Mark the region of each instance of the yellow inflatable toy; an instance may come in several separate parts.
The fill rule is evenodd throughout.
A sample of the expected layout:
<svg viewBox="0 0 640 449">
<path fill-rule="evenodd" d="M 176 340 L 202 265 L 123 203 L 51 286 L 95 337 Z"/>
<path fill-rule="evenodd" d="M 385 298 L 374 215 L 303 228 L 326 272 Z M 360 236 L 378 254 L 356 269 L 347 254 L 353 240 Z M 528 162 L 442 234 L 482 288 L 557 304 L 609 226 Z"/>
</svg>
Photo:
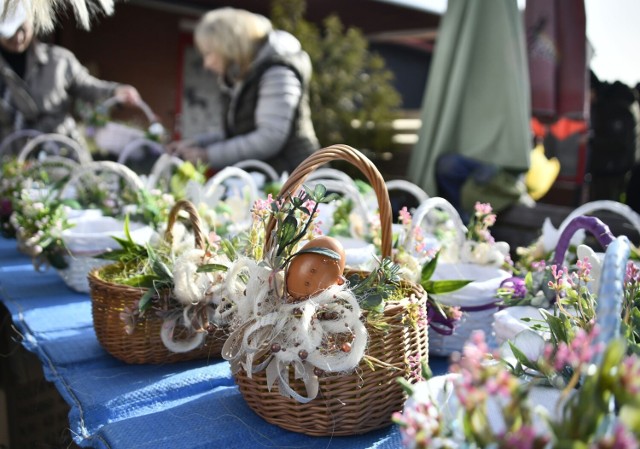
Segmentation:
<svg viewBox="0 0 640 449">
<path fill-rule="evenodd" d="M 550 189 L 557 178 L 560 171 L 560 161 L 556 158 L 546 158 L 543 144 L 539 144 L 531 151 L 530 158 L 530 168 L 525 177 L 525 181 L 529 195 L 536 201 L 543 197 Z"/>
</svg>

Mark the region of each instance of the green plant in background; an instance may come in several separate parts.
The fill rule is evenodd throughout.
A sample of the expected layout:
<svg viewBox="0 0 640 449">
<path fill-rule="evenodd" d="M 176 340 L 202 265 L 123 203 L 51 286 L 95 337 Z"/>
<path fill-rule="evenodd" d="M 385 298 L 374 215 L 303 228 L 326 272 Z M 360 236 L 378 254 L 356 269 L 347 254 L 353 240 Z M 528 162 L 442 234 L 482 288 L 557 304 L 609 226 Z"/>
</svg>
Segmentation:
<svg viewBox="0 0 640 449">
<path fill-rule="evenodd" d="M 310 87 L 310 97 L 314 126 L 321 144 L 325 146 L 337 143 L 345 143 L 362 150 L 371 150 L 374 154 L 391 150 L 392 129 L 390 125 L 393 119 L 397 118 L 401 97 L 392 84 L 393 73 L 385 67 L 384 58 L 368 51 L 368 42 L 360 30 L 350 27 L 346 29 L 337 16 L 333 15 L 326 18 L 321 29 L 303 18 L 306 7 L 306 0 L 274 0 L 272 4 L 271 19 L 275 27 L 289 32 L 296 36 L 310 56 L 313 66 L 313 75 Z"/>
</svg>

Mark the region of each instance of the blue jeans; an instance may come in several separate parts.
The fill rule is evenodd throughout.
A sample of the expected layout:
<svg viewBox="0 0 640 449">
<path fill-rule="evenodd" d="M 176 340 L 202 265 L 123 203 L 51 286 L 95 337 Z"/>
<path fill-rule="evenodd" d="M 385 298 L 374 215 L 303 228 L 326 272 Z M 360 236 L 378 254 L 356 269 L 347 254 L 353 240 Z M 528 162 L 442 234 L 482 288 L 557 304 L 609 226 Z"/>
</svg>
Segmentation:
<svg viewBox="0 0 640 449">
<path fill-rule="evenodd" d="M 439 156 L 436 162 L 436 180 L 439 195 L 449 201 L 456 209 L 459 213 L 461 218 L 465 224 L 469 222 L 469 211 L 462 210 L 460 194 L 462 187 L 471 175 L 480 184 L 487 182 L 495 175 L 498 169 L 492 165 L 483 163 L 473 159 L 457 154 L 444 154 Z"/>
</svg>

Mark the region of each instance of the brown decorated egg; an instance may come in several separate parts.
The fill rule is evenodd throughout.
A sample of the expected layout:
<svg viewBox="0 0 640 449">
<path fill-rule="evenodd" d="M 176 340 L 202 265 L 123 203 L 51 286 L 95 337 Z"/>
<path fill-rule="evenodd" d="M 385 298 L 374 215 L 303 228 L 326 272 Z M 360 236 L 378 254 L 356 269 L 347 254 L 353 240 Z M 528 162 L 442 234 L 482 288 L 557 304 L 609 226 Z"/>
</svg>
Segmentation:
<svg viewBox="0 0 640 449">
<path fill-rule="evenodd" d="M 345 251 L 342 245 L 337 239 L 327 236 L 322 236 L 309 241 L 300 251 L 314 247 L 325 248 L 334 251 L 340 256 L 339 261 L 323 254 L 313 253 L 304 253 L 294 256 L 288 267 L 286 280 L 288 293 L 291 297 L 289 302 L 294 302 L 317 294 L 333 285 L 342 283 L 342 274 L 344 270 L 346 259 Z"/>
</svg>

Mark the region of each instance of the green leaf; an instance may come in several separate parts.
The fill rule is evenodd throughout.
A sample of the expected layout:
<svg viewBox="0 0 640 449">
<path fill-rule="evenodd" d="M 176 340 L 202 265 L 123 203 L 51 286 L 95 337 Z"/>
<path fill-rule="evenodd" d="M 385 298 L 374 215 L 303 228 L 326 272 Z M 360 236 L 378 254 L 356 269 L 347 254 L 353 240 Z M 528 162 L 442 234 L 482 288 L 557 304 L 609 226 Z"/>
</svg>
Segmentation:
<svg viewBox="0 0 640 449">
<path fill-rule="evenodd" d="M 165 263 L 160 260 L 156 258 L 152 262 L 152 266 L 153 270 L 159 278 L 163 280 L 168 279 L 173 279 L 173 275 L 171 271 Z"/>
<path fill-rule="evenodd" d="M 413 393 L 413 384 L 412 384 L 407 380 L 400 376 L 397 379 L 397 381 L 401 386 L 405 393 L 410 397 Z"/>
<path fill-rule="evenodd" d="M 470 280 L 438 280 L 436 281 L 427 281 L 422 284 L 423 288 L 429 293 L 434 294 L 439 294 L 448 293 L 459 290 L 474 281 Z"/>
<path fill-rule="evenodd" d="M 228 240 L 224 239 L 220 241 L 222 248 L 222 249 L 225 254 L 229 259 L 233 261 L 237 258 L 237 253 L 235 248 L 232 242 Z"/>
<path fill-rule="evenodd" d="M 360 300 L 360 304 L 363 309 L 381 311 L 377 309 L 384 307 L 383 300 L 383 296 L 378 293 L 373 293 L 366 296 Z"/>
<path fill-rule="evenodd" d="M 329 203 L 333 201 L 336 201 L 340 199 L 340 195 L 336 193 L 331 193 L 323 198 L 321 199 L 323 200 L 318 202 L 325 203 Z"/>
<path fill-rule="evenodd" d="M 224 265 L 220 264 L 204 264 L 200 266 L 199 266 L 196 271 L 200 273 L 203 272 L 212 272 L 219 271 L 226 272 L 228 269 L 228 267 Z"/>
<path fill-rule="evenodd" d="M 298 224 L 296 219 L 293 215 L 288 215 L 282 224 L 279 234 L 279 241 L 281 248 L 288 244 L 292 241 L 296 234 Z"/>
<path fill-rule="evenodd" d="M 327 190 L 325 186 L 322 184 L 317 184 L 315 187 L 312 197 L 313 201 L 318 201 L 323 199 L 325 195 Z"/>
<path fill-rule="evenodd" d="M 125 215 L 124 226 L 124 233 L 128 242 L 134 243 L 130 232 L 130 226 L 129 215 L 127 214 Z"/>
<path fill-rule="evenodd" d="M 421 285 L 430 280 L 436 268 L 439 255 L 439 251 L 431 260 L 422 267 L 421 276 Z"/>
<path fill-rule="evenodd" d="M 510 347 L 517 361 L 522 365 L 532 369 L 537 369 L 537 364 L 529 360 L 525 354 L 517 347 L 510 341 L 508 341 Z"/>
<path fill-rule="evenodd" d="M 154 296 L 156 292 L 153 288 L 149 288 L 143 295 L 140 299 L 139 304 L 139 311 L 142 312 L 150 308 L 151 304 L 151 300 Z"/>
</svg>

